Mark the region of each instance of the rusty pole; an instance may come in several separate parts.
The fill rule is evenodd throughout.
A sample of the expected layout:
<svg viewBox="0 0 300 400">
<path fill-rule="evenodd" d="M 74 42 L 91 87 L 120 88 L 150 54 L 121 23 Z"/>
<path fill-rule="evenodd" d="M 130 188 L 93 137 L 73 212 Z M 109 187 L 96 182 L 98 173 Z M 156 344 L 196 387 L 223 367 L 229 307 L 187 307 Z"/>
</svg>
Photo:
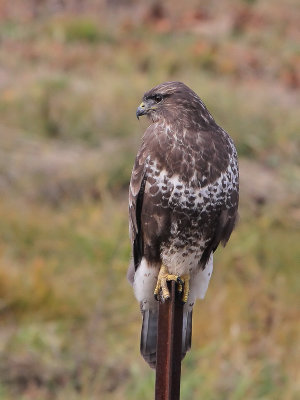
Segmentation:
<svg viewBox="0 0 300 400">
<path fill-rule="evenodd" d="M 159 304 L 158 334 L 157 345 L 156 381 L 155 386 L 155 400 L 180 400 L 180 394 L 181 363 L 182 341 L 183 306 L 181 299 L 182 295 L 178 294 L 176 283 L 173 281 L 169 283 L 170 299 L 163 303 Z"/>
</svg>

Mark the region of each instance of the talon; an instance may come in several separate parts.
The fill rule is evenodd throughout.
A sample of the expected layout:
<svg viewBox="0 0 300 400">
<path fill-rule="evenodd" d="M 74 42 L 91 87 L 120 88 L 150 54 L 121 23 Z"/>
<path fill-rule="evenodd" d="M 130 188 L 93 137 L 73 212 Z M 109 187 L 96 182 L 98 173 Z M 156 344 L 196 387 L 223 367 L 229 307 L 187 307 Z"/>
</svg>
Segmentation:
<svg viewBox="0 0 300 400">
<path fill-rule="evenodd" d="M 178 285 L 177 289 L 179 293 L 182 293 L 182 301 L 184 305 L 187 302 L 189 294 L 189 288 L 190 276 L 189 274 L 185 274 L 181 276 L 169 274 L 168 270 L 166 266 L 162 265 L 159 272 L 156 286 L 154 292 L 154 298 L 158 301 L 160 300 L 164 301 L 170 298 L 170 294 L 167 283 L 169 281 L 175 281 Z M 161 291 L 161 297 L 159 294 Z"/>
<path fill-rule="evenodd" d="M 167 284 L 168 281 L 174 281 L 178 283 L 178 287 L 180 292 L 182 292 L 183 288 L 183 282 L 179 276 L 177 275 L 169 274 L 168 270 L 166 266 L 162 265 L 159 272 L 157 280 L 157 283 L 154 292 L 154 296 L 157 301 L 159 301 L 159 294 L 161 290 L 161 296 L 163 301 L 169 299 L 170 297 L 170 293 Z"/>
<path fill-rule="evenodd" d="M 184 282 L 179 275 L 177 278 L 177 283 L 182 286 L 184 283 Z"/>
</svg>

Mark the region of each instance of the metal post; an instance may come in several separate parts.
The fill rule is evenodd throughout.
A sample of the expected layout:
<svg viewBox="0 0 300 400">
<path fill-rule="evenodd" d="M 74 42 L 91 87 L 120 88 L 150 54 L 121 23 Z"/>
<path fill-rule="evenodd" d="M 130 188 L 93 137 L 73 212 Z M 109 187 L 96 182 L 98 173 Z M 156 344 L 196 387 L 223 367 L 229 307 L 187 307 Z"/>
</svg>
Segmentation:
<svg viewBox="0 0 300 400">
<path fill-rule="evenodd" d="M 177 284 L 173 281 L 169 283 L 170 299 L 163 303 L 160 303 L 159 308 L 158 333 L 157 346 L 156 376 L 155 391 L 155 400 L 180 400 L 180 395 L 181 361 L 182 345 L 183 305 L 181 299 L 182 294 L 180 295 L 177 290 Z"/>
</svg>

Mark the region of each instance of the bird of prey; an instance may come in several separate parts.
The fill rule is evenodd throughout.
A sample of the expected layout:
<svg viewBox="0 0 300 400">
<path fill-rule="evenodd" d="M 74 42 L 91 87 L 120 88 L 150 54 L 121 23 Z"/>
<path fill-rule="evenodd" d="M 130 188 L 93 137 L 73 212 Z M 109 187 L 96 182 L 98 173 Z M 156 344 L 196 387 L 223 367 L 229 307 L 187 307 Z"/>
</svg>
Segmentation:
<svg viewBox="0 0 300 400">
<path fill-rule="evenodd" d="M 136 112 L 137 117 L 147 115 L 152 122 L 143 135 L 142 142 L 136 157 L 131 177 L 129 192 L 129 228 L 133 256 L 128 272 L 128 278 L 132 285 L 143 316 L 140 350 L 144 358 L 153 369 L 156 365 L 156 350 L 158 315 L 158 301 L 164 301 L 170 297 L 167 281 L 177 280 L 184 304 L 182 347 L 182 359 L 191 347 L 192 311 L 195 300 L 204 298 L 213 269 L 213 254 L 220 242 L 225 246 L 236 224 L 239 194 L 239 174 L 236 148 L 230 136 L 218 125 L 197 94 L 181 82 L 165 82 L 146 92 L 141 103 Z"/>
</svg>

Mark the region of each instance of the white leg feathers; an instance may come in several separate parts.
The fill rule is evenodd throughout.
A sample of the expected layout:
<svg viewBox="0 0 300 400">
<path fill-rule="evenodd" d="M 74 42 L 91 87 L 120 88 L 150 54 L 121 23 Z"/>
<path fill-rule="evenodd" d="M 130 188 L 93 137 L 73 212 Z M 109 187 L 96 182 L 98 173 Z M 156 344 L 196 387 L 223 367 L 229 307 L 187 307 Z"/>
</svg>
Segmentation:
<svg viewBox="0 0 300 400">
<path fill-rule="evenodd" d="M 157 281 L 160 265 L 150 265 L 145 258 L 142 258 L 140 265 L 135 272 L 133 280 L 133 286 L 135 295 L 137 299 L 141 304 L 142 311 L 152 308 L 157 307 L 157 303 L 154 298 L 154 291 Z M 190 287 L 190 291 L 187 304 L 188 308 L 192 308 L 197 298 L 202 299 L 204 298 L 209 284 L 213 269 L 213 255 L 212 253 L 204 270 L 200 269 L 195 273 L 191 272 Z"/>
<path fill-rule="evenodd" d="M 191 311 L 196 300 L 197 299 L 204 299 L 210 280 L 213 270 L 213 255 L 212 253 L 204 270 L 200 269 L 195 273 L 191 273 L 190 286 L 190 290 L 188 300 L 186 304 L 185 303 L 185 307 Z"/>
<path fill-rule="evenodd" d="M 149 265 L 144 257 L 141 262 L 135 273 L 134 277 L 133 286 L 135 295 L 138 301 L 140 302 L 142 310 L 146 310 L 152 308 L 157 307 L 157 302 L 154 298 L 154 291 L 157 281 L 160 265 Z"/>
</svg>

